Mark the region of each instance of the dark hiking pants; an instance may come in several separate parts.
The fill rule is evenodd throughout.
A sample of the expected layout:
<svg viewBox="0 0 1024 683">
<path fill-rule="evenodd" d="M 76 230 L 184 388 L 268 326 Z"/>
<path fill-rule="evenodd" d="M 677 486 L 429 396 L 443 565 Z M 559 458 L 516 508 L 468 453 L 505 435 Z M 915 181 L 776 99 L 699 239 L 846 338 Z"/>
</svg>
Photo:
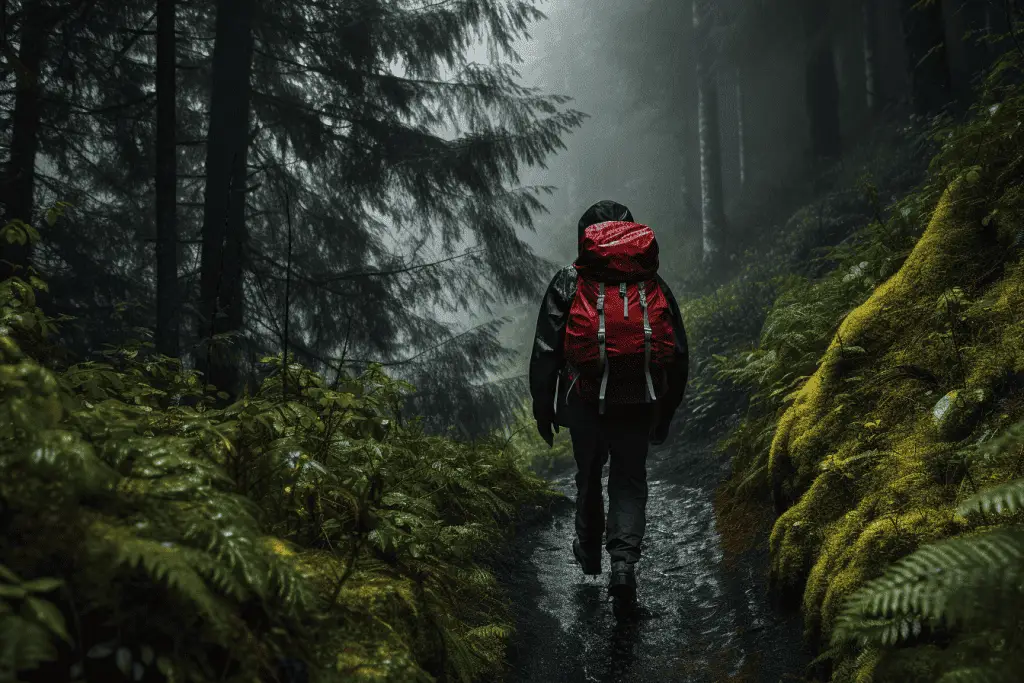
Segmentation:
<svg viewBox="0 0 1024 683">
<path fill-rule="evenodd" d="M 609 414 L 599 415 L 596 409 L 581 411 L 578 422 L 569 430 L 578 471 L 576 476 L 577 492 L 575 525 L 578 538 L 588 554 L 599 552 L 603 531 L 606 537 L 605 546 L 613 562 L 622 561 L 632 564 L 639 560 L 646 522 L 645 511 L 648 493 L 646 463 L 651 413 L 647 405 L 623 407 L 609 407 Z M 610 458 L 608 487 L 609 509 L 605 520 L 602 490 L 602 470 Z"/>
</svg>

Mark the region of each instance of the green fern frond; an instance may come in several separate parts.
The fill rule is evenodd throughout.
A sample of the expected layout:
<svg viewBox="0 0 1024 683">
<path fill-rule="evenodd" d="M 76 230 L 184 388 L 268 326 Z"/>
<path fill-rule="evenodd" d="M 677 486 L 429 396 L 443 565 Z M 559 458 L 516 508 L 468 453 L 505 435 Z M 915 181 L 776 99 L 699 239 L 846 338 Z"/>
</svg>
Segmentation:
<svg viewBox="0 0 1024 683">
<path fill-rule="evenodd" d="M 9 681 L 17 680 L 15 674 L 19 671 L 32 670 L 44 663 L 56 660 L 59 653 L 55 645 L 55 636 L 41 624 L 18 615 L 0 610 L 0 680 Z"/>
<path fill-rule="evenodd" d="M 956 624 L 979 619 L 989 621 L 1005 615 L 1013 599 L 1020 600 L 1024 586 L 1024 529 L 1000 529 L 973 536 L 960 537 L 925 546 L 895 563 L 879 578 L 869 582 L 849 598 L 838 618 L 833 633 L 833 642 L 837 644 L 847 640 L 887 644 L 908 638 L 914 630 L 902 622 L 919 618 L 934 623 Z"/>
<path fill-rule="evenodd" d="M 230 608 L 211 591 L 201 574 L 205 572 L 218 577 L 216 566 L 201 552 L 169 542 L 160 542 L 138 536 L 130 529 L 98 520 L 89 525 L 90 545 L 93 551 L 111 558 L 115 567 L 120 566 L 143 569 L 153 581 L 165 585 L 194 606 L 197 611 L 214 624 L 223 627 L 234 623 L 235 618 Z M 220 578 L 226 582 L 227 574 L 219 574 Z"/>
<path fill-rule="evenodd" d="M 970 497 L 958 506 L 958 513 L 966 515 L 980 511 L 984 513 L 1011 514 L 1024 509 L 1024 478 L 1022 478 L 991 487 L 983 490 Z"/>
</svg>

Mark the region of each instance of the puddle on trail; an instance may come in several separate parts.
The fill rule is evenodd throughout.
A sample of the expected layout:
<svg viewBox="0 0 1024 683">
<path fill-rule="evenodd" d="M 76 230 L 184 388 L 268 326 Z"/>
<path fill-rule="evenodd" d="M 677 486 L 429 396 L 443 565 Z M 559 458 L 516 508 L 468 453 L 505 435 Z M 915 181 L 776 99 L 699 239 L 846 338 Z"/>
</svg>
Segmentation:
<svg viewBox="0 0 1024 683">
<path fill-rule="evenodd" d="M 796 681 L 805 659 L 797 620 L 773 614 L 765 600 L 762 563 L 753 559 L 728 569 L 724 564 L 712 506 L 713 490 L 722 475 L 722 465 L 705 451 L 686 455 L 679 449 L 652 453 L 649 463 L 648 523 L 643 558 L 636 568 L 643 616 L 633 623 L 618 623 L 613 616 L 605 587 L 609 561 L 604 561 L 605 576 L 586 578 L 572 559 L 574 485 L 570 473 L 554 483 L 570 499 L 544 521 L 522 531 L 516 543 L 516 559 L 504 578 L 516 612 L 517 634 L 510 645 L 508 682 L 598 682 L 775 683 L 780 680 Z"/>
</svg>

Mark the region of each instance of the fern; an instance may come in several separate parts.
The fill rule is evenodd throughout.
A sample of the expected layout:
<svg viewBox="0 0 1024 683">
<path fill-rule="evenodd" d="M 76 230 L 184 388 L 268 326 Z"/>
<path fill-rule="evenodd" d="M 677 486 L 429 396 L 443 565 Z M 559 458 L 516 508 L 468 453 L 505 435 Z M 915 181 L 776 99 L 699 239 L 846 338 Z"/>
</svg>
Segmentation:
<svg viewBox="0 0 1024 683">
<path fill-rule="evenodd" d="M 987 514 L 1012 514 L 1024 509 L 1024 478 L 1022 478 L 988 488 L 977 493 L 961 503 L 957 510 L 965 516 L 978 511 Z"/>
<path fill-rule="evenodd" d="M 528 471 L 530 444 L 497 436 L 472 445 L 426 435 L 418 423 L 397 424 L 397 410 L 410 388 L 373 367 L 332 387 L 319 375 L 296 365 L 289 368 L 289 398 L 281 400 L 280 357 L 263 359 L 273 372 L 254 394 L 219 408 L 199 377 L 175 360 L 155 357 L 144 342 L 102 352 L 101 359 L 50 370 L 22 351 L 14 336 L 0 334 L 0 495 L 7 506 L 10 532 L 0 540 L 0 680 L 13 679 L 50 661 L 77 670 L 105 660 L 130 677 L 154 667 L 168 681 L 272 680 L 283 658 L 302 661 L 320 671 L 389 673 L 396 680 L 459 680 L 488 679 L 501 668 L 508 617 L 486 560 L 504 538 L 503 524 L 525 505 L 549 495 L 545 483 Z M 51 324 L 33 306 L 39 282 L 9 282 L 0 287 L 0 320 L 40 349 Z M 67 588 L 47 577 L 54 567 L 65 568 Z"/>
</svg>

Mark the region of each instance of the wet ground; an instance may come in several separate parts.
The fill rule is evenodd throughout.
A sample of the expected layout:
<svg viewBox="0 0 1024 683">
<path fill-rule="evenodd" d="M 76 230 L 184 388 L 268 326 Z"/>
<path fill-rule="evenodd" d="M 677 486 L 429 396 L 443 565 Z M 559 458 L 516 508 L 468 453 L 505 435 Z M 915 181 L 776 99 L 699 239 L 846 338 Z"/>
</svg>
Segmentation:
<svg viewBox="0 0 1024 683">
<path fill-rule="evenodd" d="M 553 482 L 569 498 L 518 534 L 513 561 L 501 572 L 515 611 L 517 634 L 510 647 L 508 682 L 719 683 L 729 681 L 764 683 L 799 680 L 807 658 L 801 641 L 799 619 L 772 611 L 765 590 L 766 554 L 764 547 L 741 557 L 738 562 L 725 563 L 713 511 L 713 492 L 727 472 L 727 464 L 704 448 L 680 444 L 653 451 L 648 463 L 649 481 L 648 525 L 643 557 L 637 568 L 641 617 L 632 623 L 619 623 L 613 616 L 606 589 L 608 562 L 605 556 L 603 577 L 585 577 L 572 558 L 574 484 L 571 471 Z"/>
</svg>

